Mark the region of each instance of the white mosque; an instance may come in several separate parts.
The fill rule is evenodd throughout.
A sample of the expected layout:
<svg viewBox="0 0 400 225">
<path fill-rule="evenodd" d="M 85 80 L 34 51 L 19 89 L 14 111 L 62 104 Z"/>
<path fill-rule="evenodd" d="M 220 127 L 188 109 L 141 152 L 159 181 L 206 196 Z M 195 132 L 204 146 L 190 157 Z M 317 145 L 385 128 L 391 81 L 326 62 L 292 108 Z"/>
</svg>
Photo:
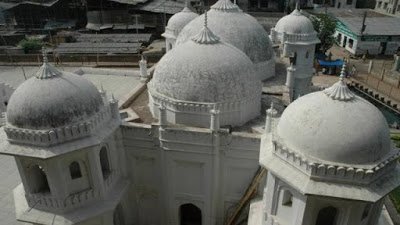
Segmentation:
<svg viewBox="0 0 400 225">
<path fill-rule="evenodd" d="M 146 62 L 142 58 L 140 65 L 147 88 L 138 94 L 144 101 L 140 107 L 150 119 L 132 122 L 121 119 L 117 101 L 81 76 L 61 71 L 51 65 L 44 55 L 44 63 L 34 76 L 18 87 L 9 100 L 6 113 L 6 124 L 0 131 L 0 153 L 14 156 L 22 182 L 13 190 L 17 220 L 22 224 L 47 225 L 222 225 L 233 215 L 259 167 L 269 172 L 258 184 L 258 197 L 249 205 L 247 224 L 252 225 L 384 225 L 379 222 L 385 196 L 400 184 L 398 161 L 400 151 L 391 144 L 388 125 L 378 109 L 349 90 L 342 76 L 338 82 L 325 90 L 311 93 L 311 80 L 315 45 L 319 41 L 310 21 L 297 10 L 281 19 L 268 35 L 253 17 L 245 13 L 229 0 L 219 0 L 209 11 L 199 17 L 187 7 L 171 18 L 164 34 L 168 51 L 157 64 L 151 78 L 147 78 Z M 275 55 L 271 44 L 279 45 L 280 54 L 288 63 L 286 85 L 291 104 L 282 112 L 272 106 L 265 115 L 260 111 L 272 102 L 262 97 L 262 80 L 275 77 Z"/>
</svg>

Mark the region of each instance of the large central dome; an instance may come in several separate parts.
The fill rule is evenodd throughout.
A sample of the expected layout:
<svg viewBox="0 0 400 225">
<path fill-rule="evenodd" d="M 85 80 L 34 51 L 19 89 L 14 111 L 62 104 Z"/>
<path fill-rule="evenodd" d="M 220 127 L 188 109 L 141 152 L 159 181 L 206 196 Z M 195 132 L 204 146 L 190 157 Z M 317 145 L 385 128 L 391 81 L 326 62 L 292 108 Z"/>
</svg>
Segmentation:
<svg viewBox="0 0 400 225">
<path fill-rule="evenodd" d="M 274 54 L 271 42 L 265 29 L 258 23 L 256 19 L 240 10 L 239 7 L 228 0 L 220 0 L 216 3 L 215 3 L 207 13 L 209 20 L 208 26 L 216 35 L 220 37 L 222 41 L 229 43 L 245 53 L 250 58 L 254 65 L 257 75 L 261 79 L 265 79 L 274 76 L 275 72 L 275 67 Z M 203 24 L 204 18 L 204 14 L 191 21 L 191 22 L 183 28 L 178 37 L 176 44 L 178 45 L 186 42 L 200 30 Z"/>
<path fill-rule="evenodd" d="M 46 62 L 45 62 L 35 76 L 27 80 L 16 89 L 10 99 L 7 109 L 7 122 L 15 127 L 29 129 L 37 130 L 55 128 L 61 127 L 69 124 L 78 122 L 91 116 L 100 110 L 103 103 L 101 95 L 95 86 L 83 77 L 65 72 L 61 72 Z"/>
<path fill-rule="evenodd" d="M 150 96 L 150 106 L 155 117 L 157 117 L 158 106 L 164 104 L 174 117 L 174 118 L 169 117 L 169 121 L 173 123 L 183 123 L 188 125 L 192 125 L 205 127 L 209 125 L 209 110 L 217 106 L 221 114 L 221 125 L 239 125 L 244 123 L 258 115 L 260 110 L 261 87 L 261 83 L 255 76 L 252 62 L 244 53 L 233 46 L 223 42 L 204 25 L 200 32 L 190 40 L 182 44 L 177 46 L 163 56 L 157 65 L 152 80 L 148 85 Z"/>
</svg>

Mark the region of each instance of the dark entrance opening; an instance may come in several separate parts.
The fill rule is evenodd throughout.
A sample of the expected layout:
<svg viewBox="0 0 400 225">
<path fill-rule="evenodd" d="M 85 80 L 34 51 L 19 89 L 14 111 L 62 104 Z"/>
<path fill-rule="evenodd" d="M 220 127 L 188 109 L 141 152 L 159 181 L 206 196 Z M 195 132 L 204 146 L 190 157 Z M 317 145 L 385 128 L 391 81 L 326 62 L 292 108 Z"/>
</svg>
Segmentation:
<svg viewBox="0 0 400 225">
<path fill-rule="evenodd" d="M 333 207 L 329 206 L 329 207 L 324 208 L 319 211 L 318 216 L 316 221 L 316 225 L 335 225 L 336 221 L 337 209 Z"/>
<path fill-rule="evenodd" d="M 103 177 L 105 180 L 108 177 L 111 172 L 108 156 L 106 147 L 102 147 L 102 149 L 100 151 L 100 161 Z"/>
<path fill-rule="evenodd" d="M 30 168 L 28 175 L 28 176 L 31 181 L 31 189 L 32 193 L 49 193 L 50 191 L 49 185 L 48 182 L 47 177 L 42 167 L 37 165 L 35 165 Z"/>
<path fill-rule="evenodd" d="M 381 55 L 385 54 L 387 47 L 387 42 L 381 42 L 380 44 L 381 50 L 380 54 L 383 54 Z"/>
<path fill-rule="evenodd" d="M 180 206 L 180 225 L 201 225 L 202 223 L 202 213 L 200 209 L 194 205 L 192 204 L 185 204 Z"/>
</svg>

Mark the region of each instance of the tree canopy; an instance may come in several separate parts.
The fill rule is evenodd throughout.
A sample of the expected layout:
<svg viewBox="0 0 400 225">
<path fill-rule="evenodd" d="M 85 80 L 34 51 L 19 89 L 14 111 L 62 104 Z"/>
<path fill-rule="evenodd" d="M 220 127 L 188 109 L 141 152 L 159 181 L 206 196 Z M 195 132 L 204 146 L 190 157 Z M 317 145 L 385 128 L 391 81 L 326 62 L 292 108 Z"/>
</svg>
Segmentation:
<svg viewBox="0 0 400 225">
<path fill-rule="evenodd" d="M 332 47 L 335 42 L 335 39 L 333 35 L 334 35 L 336 27 L 336 22 L 333 18 L 326 14 L 319 14 L 311 17 L 311 20 L 313 24 L 314 28 L 318 34 L 318 38 L 320 39 L 321 43 L 317 45 L 317 46 L 316 50 L 325 53 L 328 49 Z"/>
</svg>

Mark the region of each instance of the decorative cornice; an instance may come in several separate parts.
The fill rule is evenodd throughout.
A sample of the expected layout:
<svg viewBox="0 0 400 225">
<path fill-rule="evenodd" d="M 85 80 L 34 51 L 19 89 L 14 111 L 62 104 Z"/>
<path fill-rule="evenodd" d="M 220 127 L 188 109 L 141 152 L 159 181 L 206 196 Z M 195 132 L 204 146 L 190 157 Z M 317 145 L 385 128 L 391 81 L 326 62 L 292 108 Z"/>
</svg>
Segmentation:
<svg viewBox="0 0 400 225">
<path fill-rule="evenodd" d="M 358 167 L 334 164 L 332 163 L 325 163 L 317 162 L 311 158 L 307 157 L 296 152 L 281 144 L 275 139 L 273 139 L 273 154 L 277 157 L 288 163 L 309 176 L 315 180 L 327 180 L 346 183 L 366 184 L 370 183 L 378 178 L 387 171 L 395 167 L 400 156 L 400 150 L 393 151 L 390 155 L 374 165 L 367 167 L 362 167 L 362 164 Z"/>
<path fill-rule="evenodd" d="M 101 129 L 101 127 L 109 121 L 113 119 L 117 119 L 114 114 L 119 112 L 114 112 L 112 103 L 110 103 L 110 106 L 104 106 L 101 110 L 91 117 L 86 120 L 73 124 L 62 127 L 45 130 L 36 130 L 26 129 L 15 127 L 9 124 L 4 127 L 4 130 L 10 143 L 22 144 L 48 147 L 54 145 L 63 143 L 69 141 L 78 139 L 89 136 L 96 133 L 96 129 Z"/>
</svg>

